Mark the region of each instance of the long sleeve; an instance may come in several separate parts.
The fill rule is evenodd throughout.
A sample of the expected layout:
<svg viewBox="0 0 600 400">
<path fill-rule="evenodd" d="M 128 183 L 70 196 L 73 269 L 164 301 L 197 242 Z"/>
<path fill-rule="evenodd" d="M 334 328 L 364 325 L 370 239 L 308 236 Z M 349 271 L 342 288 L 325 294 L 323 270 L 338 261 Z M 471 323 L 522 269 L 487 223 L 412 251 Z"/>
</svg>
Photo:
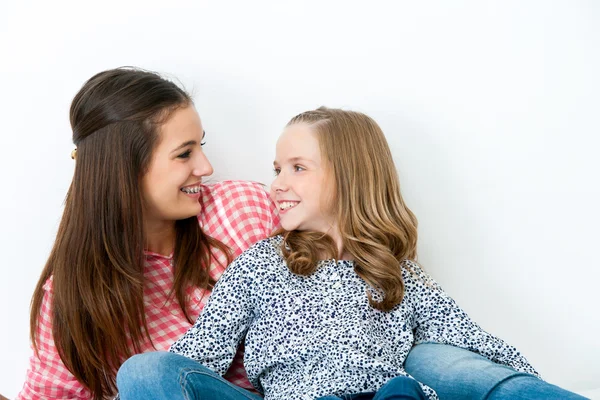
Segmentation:
<svg viewBox="0 0 600 400">
<path fill-rule="evenodd" d="M 187 331 L 185 335 L 171 346 L 170 351 L 193 359 L 222 375 L 227 371 L 230 366 L 238 347 L 251 323 L 254 315 L 252 302 L 253 270 L 251 257 L 245 253 L 232 263 L 218 281 L 208 301 L 196 323 Z"/>
<path fill-rule="evenodd" d="M 51 291 L 51 280 L 44 287 L 45 291 L 40 314 L 37 333 L 38 341 L 38 355 L 31 355 L 25 383 L 21 391 L 17 396 L 16 400 L 61 399 L 92 399 L 91 392 L 70 373 L 63 363 L 56 349 L 52 334 L 51 307 L 52 296 Z"/>
<path fill-rule="evenodd" d="M 406 261 L 403 266 L 403 276 L 405 281 L 406 293 L 414 308 L 414 317 L 413 326 L 416 343 L 427 342 L 434 342 L 452 345 L 470 350 L 480 354 L 494 362 L 511 367 L 518 371 L 533 374 L 539 377 L 538 373 L 517 349 L 485 331 L 475 323 L 439 285 L 414 262 Z"/>
</svg>

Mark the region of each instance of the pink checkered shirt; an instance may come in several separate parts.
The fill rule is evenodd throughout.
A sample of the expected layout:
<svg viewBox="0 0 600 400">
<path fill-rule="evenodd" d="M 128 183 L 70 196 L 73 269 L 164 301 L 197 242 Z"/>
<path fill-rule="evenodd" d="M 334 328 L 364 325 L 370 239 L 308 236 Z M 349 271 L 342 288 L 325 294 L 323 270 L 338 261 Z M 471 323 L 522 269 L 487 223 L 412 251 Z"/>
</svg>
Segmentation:
<svg viewBox="0 0 600 400">
<path fill-rule="evenodd" d="M 200 225 L 207 234 L 227 245 L 236 257 L 254 243 L 268 236 L 279 224 L 276 208 L 262 185 L 256 183 L 239 181 L 226 181 L 203 186 L 202 200 L 204 208 L 199 218 Z M 83 385 L 66 369 L 57 352 L 53 339 L 51 328 L 52 277 L 44 285 L 45 294 L 42 305 L 38 331 L 39 343 L 39 359 L 35 354 L 31 356 L 25 384 L 16 399 L 91 399 L 91 392 Z M 145 290 L 146 318 L 151 338 L 157 350 L 166 350 L 191 327 L 175 300 L 167 301 L 167 295 L 173 284 L 172 256 L 165 256 L 147 251 L 144 274 L 148 284 Z M 248 389 L 253 388 L 248 381 L 242 360 L 243 351 L 239 351 L 225 378 L 235 384 Z M 207 301 L 209 291 L 191 287 L 188 293 L 188 308 L 190 316 L 195 320 Z M 224 271 L 225 255 L 219 254 L 209 270 L 210 274 L 216 281 Z M 155 349 L 148 340 L 143 347 L 143 351 L 153 351 Z"/>
</svg>

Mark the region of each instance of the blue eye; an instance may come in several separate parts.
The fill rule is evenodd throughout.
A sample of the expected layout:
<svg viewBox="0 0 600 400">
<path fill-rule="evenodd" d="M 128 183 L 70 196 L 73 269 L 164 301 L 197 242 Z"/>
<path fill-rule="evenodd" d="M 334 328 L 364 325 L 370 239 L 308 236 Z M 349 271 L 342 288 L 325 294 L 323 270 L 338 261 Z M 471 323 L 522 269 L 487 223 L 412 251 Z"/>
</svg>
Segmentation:
<svg viewBox="0 0 600 400">
<path fill-rule="evenodd" d="M 183 153 L 178 155 L 177 158 L 185 159 L 190 157 L 191 153 L 191 150 L 188 150 Z"/>
</svg>

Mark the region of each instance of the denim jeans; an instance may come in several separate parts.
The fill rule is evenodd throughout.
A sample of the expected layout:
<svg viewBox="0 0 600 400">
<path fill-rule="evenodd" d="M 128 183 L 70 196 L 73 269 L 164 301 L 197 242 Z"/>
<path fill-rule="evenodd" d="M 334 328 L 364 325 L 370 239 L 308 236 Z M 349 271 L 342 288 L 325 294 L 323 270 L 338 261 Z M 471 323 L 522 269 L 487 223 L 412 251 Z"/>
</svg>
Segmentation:
<svg viewBox="0 0 600 400">
<path fill-rule="evenodd" d="M 415 346 L 409 354 L 405 362 L 405 370 L 419 381 L 435 389 L 441 400 L 464 400 L 477 399 L 496 400 L 503 399 L 526 400 L 558 399 L 565 400 L 581 400 L 585 398 L 532 376 L 492 362 L 481 356 L 472 352 L 448 345 L 427 343 Z M 198 399 L 200 391 L 204 400 L 261 400 L 260 396 L 233 385 L 197 362 L 175 354 L 162 352 L 134 356 L 124 363 L 117 376 L 117 383 L 122 400 L 135 399 Z M 354 395 L 353 400 L 363 399 L 358 395 Z"/>
<path fill-rule="evenodd" d="M 330 396 L 321 397 L 316 400 L 427 400 L 418 382 L 411 378 L 403 376 L 399 376 L 389 381 L 376 392 L 362 393 L 343 395 L 342 397 Z"/>
<path fill-rule="evenodd" d="M 262 400 L 260 396 L 238 387 L 224 379 L 219 375 L 195 361 L 177 354 L 166 352 L 152 352 L 133 356 L 122 365 L 117 374 L 117 384 L 121 400 L 155 399 L 216 400 Z M 367 393 L 344 396 L 343 400 L 426 400 L 424 395 L 417 381 L 408 377 L 400 376 L 391 380 L 376 393 Z M 321 400 L 340 400 L 338 396 L 321 397 Z"/>
<path fill-rule="evenodd" d="M 546 400 L 550 399 L 571 400 L 581 400 L 586 398 L 544 381 L 532 375 L 515 371 L 511 368 L 494 363 L 475 353 L 452 346 L 432 343 L 423 343 L 415 346 L 410 352 L 405 362 L 405 370 L 417 380 L 433 388 L 442 400 L 465 400 L 476 399 L 497 400 L 501 399 L 522 400 Z"/>
<path fill-rule="evenodd" d="M 190 400 L 194 399 L 211 400 L 262 400 L 261 396 L 243 389 L 227 381 L 216 373 L 193 360 L 177 354 L 168 352 L 153 352 L 136 355 L 127 360 L 120 368 L 117 375 L 117 384 L 121 400 L 156 399 Z"/>
</svg>

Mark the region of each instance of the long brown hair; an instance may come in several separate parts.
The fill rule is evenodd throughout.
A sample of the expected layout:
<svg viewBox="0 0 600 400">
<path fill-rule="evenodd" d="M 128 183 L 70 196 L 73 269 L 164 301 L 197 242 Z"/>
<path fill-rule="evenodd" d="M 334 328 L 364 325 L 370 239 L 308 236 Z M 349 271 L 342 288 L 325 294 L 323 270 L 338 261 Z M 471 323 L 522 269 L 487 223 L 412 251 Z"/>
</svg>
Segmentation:
<svg viewBox="0 0 600 400">
<path fill-rule="evenodd" d="M 144 222 L 140 181 L 147 169 L 155 146 L 158 142 L 160 127 L 176 109 L 192 105 L 191 97 L 178 86 L 154 73 L 130 68 L 120 68 L 101 72 L 88 80 L 73 99 L 70 111 L 70 119 L 76 151 L 76 163 L 73 179 L 66 197 L 64 211 L 53 248 L 35 290 L 32 300 L 30 320 L 31 338 L 37 353 L 37 330 L 44 293 L 44 283 L 52 276 L 53 295 L 51 307 L 52 331 L 55 344 L 62 361 L 71 373 L 92 392 L 95 399 L 101 399 L 116 393 L 115 377 L 119 366 L 127 357 L 140 352 L 144 341 L 150 340 L 146 321 L 143 296 L 144 286 Z M 175 222 L 174 279 L 173 295 L 187 318 L 191 322 L 185 302 L 185 289 L 191 285 L 210 289 L 214 283 L 208 273 L 212 249 L 216 248 L 230 256 L 226 246 L 204 234 L 200 228 L 196 216 Z"/>
<path fill-rule="evenodd" d="M 382 131 L 374 120 L 362 113 L 321 107 L 315 110 L 304 112 L 291 119 L 287 126 L 302 123 L 307 124 L 317 135 L 330 180 L 335 190 L 332 200 L 327 199 L 335 212 L 344 250 L 355 259 L 355 272 L 382 295 L 382 301 L 376 301 L 368 294 L 370 303 L 374 308 L 389 311 L 402 301 L 404 289 L 400 262 L 407 259 L 416 259 L 417 237 L 417 219 L 405 204 L 400 192 L 399 180 L 390 149 Z M 317 261 L 325 255 L 334 258 L 338 257 L 338 249 L 330 236 L 315 232 L 284 231 L 285 244 L 282 249 L 289 267 L 293 272 L 304 275 L 312 274 L 317 266 Z"/>
</svg>

